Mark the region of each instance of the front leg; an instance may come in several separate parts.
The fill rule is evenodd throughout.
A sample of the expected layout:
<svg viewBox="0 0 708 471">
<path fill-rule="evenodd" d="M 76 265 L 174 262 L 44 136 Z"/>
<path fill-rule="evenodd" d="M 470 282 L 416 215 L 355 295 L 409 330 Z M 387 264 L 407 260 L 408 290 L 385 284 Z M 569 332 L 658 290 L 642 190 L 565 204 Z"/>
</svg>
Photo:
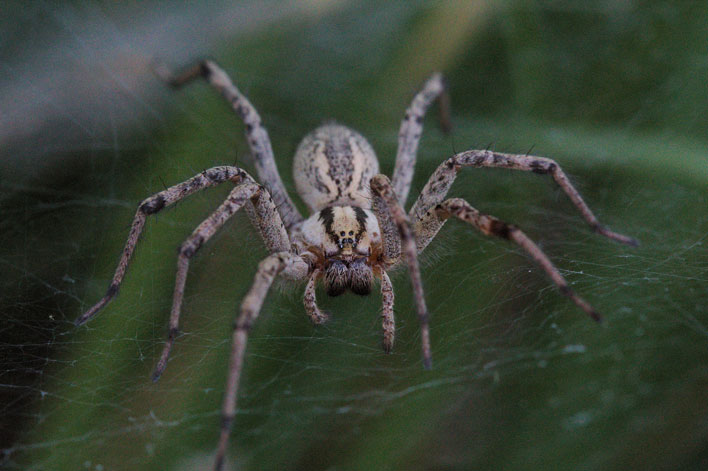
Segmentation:
<svg viewBox="0 0 708 471">
<path fill-rule="evenodd" d="M 289 238 L 277 213 L 274 204 L 267 191 L 264 187 L 252 181 L 247 181 L 234 188 L 226 199 L 208 218 L 203 221 L 183 243 L 179 248 L 178 255 L 177 271 L 168 331 L 168 336 L 161 355 L 153 374 L 153 381 L 157 381 L 165 369 L 170 352 L 178 332 L 181 309 L 190 260 L 197 252 L 238 211 L 245 206 L 254 226 L 260 230 L 264 243 L 271 253 L 289 250 Z"/>
<path fill-rule="evenodd" d="M 300 256 L 287 252 L 281 252 L 269 256 L 260 263 L 252 285 L 241 305 L 239 315 L 234 324 L 229 370 L 225 393 L 223 400 L 221 428 L 214 465 L 214 471 L 222 470 L 230 433 L 236 411 L 238 388 L 240 376 L 244 361 L 244 354 L 249 332 L 258 316 L 268 292 L 276 276 L 280 274 L 291 279 L 303 279 L 308 275 L 309 265 Z"/>
<path fill-rule="evenodd" d="M 541 249 L 523 232 L 515 226 L 504 222 L 495 217 L 481 213 L 464 200 L 459 198 L 453 198 L 445 201 L 429 212 L 419 221 L 418 227 L 429 231 L 433 229 L 436 234 L 449 217 L 454 217 L 468 223 L 485 235 L 499 238 L 511 241 L 523 248 L 546 273 L 562 293 L 569 298 L 595 321 L 601 321 L 601 317 L 592 306 L 573 292 L 565 279 Z M 434 234 L 425 233 L 420 236 L 433 238 Z"/>
<path fill-rule="evenodd" d="M 457 154 L 443 162 L 432 174 L 409 213 L 414 222 L 417 238 L 418 250 L 422 251 L 428 244 L 437 231 L 420 225 L 425 221 L 432 222 L 434 229 L 435 221 L 430 219 L 430 212 L 436 208 L 445 198 L 459 171 L 465 167 L 496 167 L 517 170 L 529 171 L 540 174 L 550 174 L 579 210 L 586 221 L 597 233 L 621 243 L 637 246 L 638 242 L 632 238 L 612 231 L 600 224 L 596 217 L 570 182 L 568 178 L 556 162 L 547 158 L 524 155 L 505 154 L 484 150 L 471 150 Z"/>
<path fill-rule="evenodd" d="M 313 324 L 317 325 L 322 324 L 328 320 L 329 316 L 327 313 L 319 309 L 316 299 L 316 282 L 322 275 L 322 270 L 316 267 L 310 275 L 305 291 L 303 300 L 305 309 Z"/>
<path fill-rule="evenodd" d="M 127 270 L 148 216 L 155 214 L 177 202 L 203 189 L 209 188 L 228 181 L 237 184 L 247 181 L 254 182 L 253 178 L 244 171 L 239 168 L 231 166 L 220 166 L 211 168 L 200 173 L 186 181 L 171 187 L 143 200 L 137 210 L 124 248 L 110 285 L 104 297 L 95 304 L 75 321 L 76 325 L 84 324 L 92 318 L 116 296 Z"/>
<path fill-rule="evenodd" d="M 414 293 L 418 317 L 421 328 L 421 339 L 423 362 L 425 368 L 430 369 L 432 365 L 429 329 L 429 315 L 425 301 L 417 254 L 415 238 L 410 222 L 396 196 L 390 181 L 385 175 L 380 174 L 373 177 L 370 184 L 374 196 L 380 198 L 379 205 L 373 206 L 383 233 L 384 255 L 388 250 L 386 246 L 388 238 L 385 233 L 385 227 L 389 218 L 395 225 L 398 231 L 400 239 L 400 248 L 407 264 Z M 394 261 L 384 261 L 386 262 L 399 262 L 398 258 Z"/>
<path fill-rule="evenodd" d="M 438 99 L 439 103 L 441 125 L 444 132 L 450 131 L 450 108 L 446 82 L 441 73 L 434 73 L 426 82 L 421 91 L 416 94 L 407 110 L 401 123 L 398 138 L 398 150 L 392 180 L 394 191 L 401 205 L 404 206 L 410 189 L 414 171 L 418 147 L 423 128 L 423 118 L 432 102 Z"/>
<path fill-rule="evenodd" d="M 394 306 L 394 293 L 391 281 L 386 272 L 382 270 L 381 275 L 382 315 L 381 313 L 383 332 L 383 348 L 386 353 L 391 353 L 393 347 L 395 336 L 395 321 L 393 308 Z"/>
</svg>

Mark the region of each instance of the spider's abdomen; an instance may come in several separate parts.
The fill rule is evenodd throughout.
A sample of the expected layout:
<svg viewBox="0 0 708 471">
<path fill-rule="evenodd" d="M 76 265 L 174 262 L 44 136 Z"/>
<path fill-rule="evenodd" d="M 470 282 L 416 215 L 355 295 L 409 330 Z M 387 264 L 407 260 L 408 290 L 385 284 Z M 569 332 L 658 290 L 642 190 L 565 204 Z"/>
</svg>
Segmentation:
<svg viewBox="0 0 708 471">
<path fill-rule="evenodd" d="M 297 191 L 313 213 L 328 206 L 351 205 L 369 209 L 371 205 L 369 183 L 371 179 L 380 169 L 373 149 L 366 139 L 358 133 L 344 126 L 334 123 L 328 123 L 317 128 L 306 136 L 299 145 L 295 154 L 293 170 Z"/>
</svg>

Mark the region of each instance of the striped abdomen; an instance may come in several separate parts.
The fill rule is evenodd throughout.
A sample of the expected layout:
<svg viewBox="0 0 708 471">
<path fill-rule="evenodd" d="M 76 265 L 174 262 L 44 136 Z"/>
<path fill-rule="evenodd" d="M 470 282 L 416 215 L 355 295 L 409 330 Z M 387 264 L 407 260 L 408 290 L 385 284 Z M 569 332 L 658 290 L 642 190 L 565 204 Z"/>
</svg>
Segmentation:
<svg viewBox="0 0 708 471">
<path fill-rule="evenodd" d="M 369 181 L 379 170 L 377 158 L 372 148 L 365 138 L 358 133 L 342 125 L 333 123 L 320 126 L 306 136 L 299 145 L 294 158 L 294 178 L 298 192 L 313 213 L 328 206 L 352 205 L 367 208 L 371 207 Z"/>
</svg>

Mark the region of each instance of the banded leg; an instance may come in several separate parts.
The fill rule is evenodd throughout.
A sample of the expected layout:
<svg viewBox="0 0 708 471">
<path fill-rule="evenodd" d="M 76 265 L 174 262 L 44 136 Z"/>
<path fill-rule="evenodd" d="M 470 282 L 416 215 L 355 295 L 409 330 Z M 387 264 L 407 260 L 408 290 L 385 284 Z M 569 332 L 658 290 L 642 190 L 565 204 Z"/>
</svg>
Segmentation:
<svg viewBox="0 0 708 471">
<path fill-rule="evenodd" d="M 199 77 L 203 77 L 208 83 L 218 90 L 230 104 L 236 114 L 242 119 L 245 126 L 246 139 L 254 160 L 258 177 L 268 190 L 271 195 L 285 226 L 288 230 L 295 224 L 302 221 L 302 217 L 288 195 L 278 172 L 268 132 L 261 122 L 261 118 L 255 108 L 233 83 L 226 72 L 214 62 L 209 60 L 205 60 L 190 67 L 180 74 L 175 75 L 163 64 L 156 64 L 155 71 L 159 77 L 172 86 L 177 88 Z"/>
<path fill-rule="evenodd" d="M 415 225 L 418 248 L 421 252 L 428 244 L 434 235 L 418 225 L 425 220 L 426 213 L 432 210 L 443 201 L 456 177 L 457 173 L 464 167 L 497 167 L 517 170 L 530 171 L 540 174 L 550 174 L 556 182 L 579 210 L 583 217 L 595 232 L 621 243 L 635 246 L 639 243 L 633 238 L 612 231 L 600 224 L 596 217 L 570 182 L 568 178 L 556 162 L 547 158 L 523 155 L 504 154 L 491 151 L 471 150 L 457 154 L 443 162 L 431 176 L 409 213 Z"/>
<path fill-rule="evenodd" d="M 277 218 L 273 220 L 262 219 L 261 215 L 276 211 L 274 205 L 265 188 L 254 182 L 249 181 L 243 183 L 232 190 L 226 200 L 208 218 L 203 221 L 183 243 L 179 248 L 176 279 L 168 331 L 168 336 L 161 355 L 152 376 L 153 381 L 157 381 L 165 369 L 170 352 L 179 331 L 179 320 L 190 259 L 194 256 L 199 249 L 238 211 L 244 206 L 252 208 L 255 226 L 260 227 L 267 247 L 271 249 L 287 250 L 289 246 L 289 239 L 276 213 L 273 215 Z"/>
<path fill-rule="evenodd" d="M 394 296 L 393 287 L 390 279 L 385 271 L 381 271 L 381 278 L 382 310 L 383 344 L 382 342 L 383 348 L 386 353 L 391 353 L 394 344 L 395 336 L 395 321 L 393 308 L 394 306 Z"/>
<path fill-rule="evenodd" d="M 386 200 L 376 192 L 372 192 L 371 196 L 372 200 L 372 209 L 376 216 L 378 221 L 382 239 L 383 253 L 382 252 L 383 263 L 386 267 L 395 265 L 400 261 L 401 253 L 401 236 L 387 204 Z"/>
<path fill-rule="evenodd" d="M 429 330 L 429 317 L 425 301 L 417 255 L 416 244 L 410 222 L 399 202 L 393 190 L 390 180 L 384 175 L 380 174 L 373 177 L 371 181 L 371 187 L 373 194 L 379 196 L 385 204 L 385 208 L 378 208 L 377 217 L 379 217 L 380 212 L 389 213 L 400 233 L 402 253 L 408 266 L 411 282 L 413 287 L 418 318 L 421 326 L 421 336 L 423 363 L 426 369 L 430 369 L 432 365 Z M 386 243 L 386 237 L 383 242 Z"/>
<path fill-rule="evenodd" d="M 512 241 L 525 250 L 546 273 L 562 293 L 568 297 L 595 321 L 601 321 L 601 316 L 593 309 L 591 305 L 574 293 L 565 279 L 540 248 L 519 229 L 515 226 L 506 223 L 492 216 L 481 213 L 464 200 L 459 198 L 451 198 L 439 205 L 430 213 L 424 216 L 425 220 L 423 226 L 429 228 L 437 227 L 436 233 L 449 217 L 455 217 L 468 223 L 487 236 L 493 236 Z"/>
<path fill-rule="evenodd" d="M 222 409 L 221 431 L 216 453 L 214 467 L 215 471 L 222 469 L 231 428 L 235 416 L 239 381 L 244 359 L 244 353 L 249 332 L 259 313 L 272 282 L 278 274 L 294 279 L 301 279 L 307 277 L 308 267 L 306 262 L 298 256 L 287 252 L 281 252 L 269 256 L 260 263 L 252 285 L 241 305 L 239 315 L 234 325 L 229 369 Z"/>
<path fill-rule="evenodd" d="M 417 93 L 407 110 L 401 124 L 398 137 L 398 148 L 395 166 L 392 179 L 393 188 L 400 204 L 404 206 L 410 189 L 415 166 L 417 151 L 423 127 L 423 118 L 428 108 L 435 99 L 439 100 L 441 123 L 444 132 L 448 132 L 451 126 L 450 122 L 449 99 L 446 89 L 446 83 L 441 73 L 434 73 L 426 82 L 421 91 Z"/>
<path fill-rule="evenodd" d="M 326 312 L 321 311 L 317 305 L 315 291 L 317 279 L 321 276 L 322 272 L 320 269 L 315 269 L 310 276 L 307 283 L 303 299 L 306 312 L 313 323 L 317 325 L 326 322 L 329 316 Z"/>
<path fill-rule="evenodd" d="M 116 296 L 148 216 L 156 213 L 182 199 L 200 190 L 228 181 L 238 184 L 243 181 L 253 181 L 252 177 L 239 168 L 231 166 L 220 166 L 209 169 L 182 183 L 175 185 L 144 200 L 139 206 L 132 224 L 127 241 L 112 280 L 104 297 L 75 321 L 76 325 L 84 324 L 94 316 Z"/>
</svg>

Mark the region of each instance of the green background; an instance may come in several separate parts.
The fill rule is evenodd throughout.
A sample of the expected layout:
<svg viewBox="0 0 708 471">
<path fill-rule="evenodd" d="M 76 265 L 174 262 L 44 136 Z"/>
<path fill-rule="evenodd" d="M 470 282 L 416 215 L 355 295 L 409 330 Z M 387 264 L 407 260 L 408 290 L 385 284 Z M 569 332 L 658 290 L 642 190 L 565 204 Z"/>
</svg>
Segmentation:
<svg viewBox="0 0 708 471">
<path fill-rule="evenodd" d="M 451 192 L 483 211 L 517 224 L 543 248 L 575 289 L 606 317 L 604 325 L 595 324 L 556 290 L 541 270 L 520 250 L 504 241 L 487 239 L 461 223 L 450 222 L 422 257 L 423 278 L 430 312 L 434 369 L 423 371 L 411 290 L 404 269 L 394 274 L 398 333 L 393 355 L 380 350 L 380 297 L 318 297 L 334 319 L 320 328 L 310 325 L 301 303 L 303 286 L 276 285 L 249 340 L 227 469 L 379 470 L 556 469 L 595 470 L 708 470 L 708 139 L 708 6 L 700 2 L 481 1 L 477 2 L 304 2 L 285 16 L 272 13 L 285 3 L 242 3 L 233 29 L 218 23 L 225 5 L 217 2 L 192 11 L 161 3 L 71 3 L 55 7 L 9 3 L 0 26 L 4 45 L 0 59 L 3 103 L 39 102 L 36 114 L 4 115 L 16 125 L 32 118 L 42 123 L 2 140 L 0 220 L 0 464 L 8 470 L 209 469 L 217 438 L 233 318 L 265 251 L 245 215 L 239 215 L 196 256 L 189 274 L 180 335 L 165 374 L 155 385 L 148 378 L 161 349 L 170 310 L 177 246 L 229 191 L 225 186 L 199 194 L 150 219 L 119 297 L 86 327 L 74 328 L 72 321 L 105 293 L 137 204 L 145 197 L 214 165 L 238 163 L 252 170 L 240 124 L 213 90 L 201 83 L 173 93 L 150 75 L 148 59 L 159 56 L 179 66 L 205 54 L 218 60 L 258 108 L 269 131 L 286 188 L 294 190 L 289 162 L 300 138 L 324 120 L 335 119 L 362 132 L 376 148 L 383 172 L 392 172 L 400 119 L 413 93 L 433 70 L 443 70 L 450 83 L 455 131 L 447 136 L 438 131 L 433 110 L 426 121 L 412 193 L 416 195 L 438 163 L 455 152 L 476 148 L 549 156 L 561 164 L 602 222 L 641 241 L 640 248 L 624 247 L 592 234 L 570 202 L 547 176 L 488 169 L 462 171 Z M 196 46 L 158 20 L 185 14 L 190 35 L 208 37 Z M 164 40 L 142 43 L 132 25 L 152 19 L 142 34 Z M 56 61 L 36 53 L 43 47 L 56 47 Z"/>
</svg>

